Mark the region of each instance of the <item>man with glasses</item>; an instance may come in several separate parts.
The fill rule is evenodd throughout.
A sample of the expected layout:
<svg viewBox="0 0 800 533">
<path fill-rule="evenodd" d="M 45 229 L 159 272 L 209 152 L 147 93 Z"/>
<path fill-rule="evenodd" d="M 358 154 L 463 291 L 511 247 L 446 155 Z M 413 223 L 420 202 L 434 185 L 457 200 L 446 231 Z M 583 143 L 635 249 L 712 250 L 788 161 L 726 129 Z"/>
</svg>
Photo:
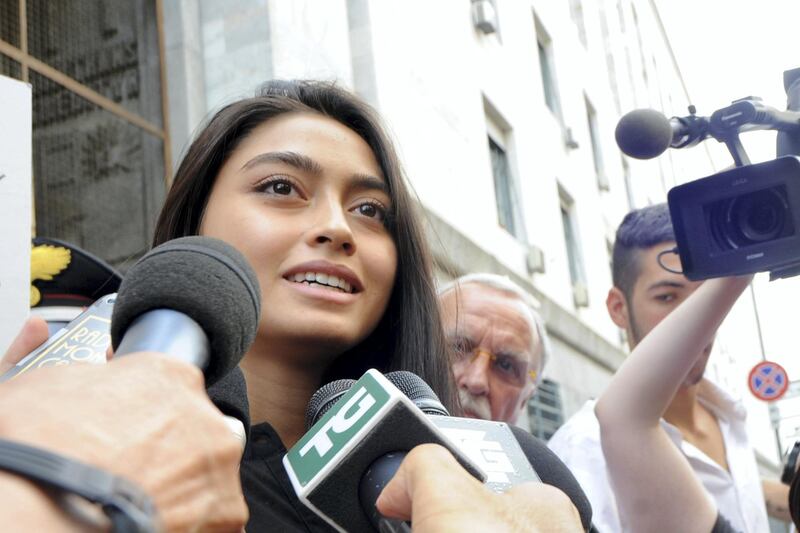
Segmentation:
<svg viewBox="0 0 800 533">
<path fill-rule="evenodd" d="M 464 276 L 439 288 L 439 298 L 444 329 L 454 357 L 453 370 L 465 416 L 514 424 L 535 390 L 549 352 L 545 329 L 537 311 L 538 303 L 531 295 L 506 277 L 493 274 L 481 273 Z"/>
</svg>

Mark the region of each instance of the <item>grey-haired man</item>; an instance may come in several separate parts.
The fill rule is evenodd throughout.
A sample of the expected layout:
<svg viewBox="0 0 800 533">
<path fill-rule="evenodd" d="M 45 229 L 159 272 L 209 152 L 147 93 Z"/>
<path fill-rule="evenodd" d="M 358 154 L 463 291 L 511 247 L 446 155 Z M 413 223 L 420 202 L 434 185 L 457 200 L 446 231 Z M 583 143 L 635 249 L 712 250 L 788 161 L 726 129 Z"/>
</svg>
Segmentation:
<svg viewBox="0 0 800 533">
<path fill-rule="evenodd" d="M 439 297 L 444 329 L 454 356 L 453 369 L 459 391 L 460 400 L 466 416 L 514 424 L 535 391 L 549 352 L 547 336 L 537 309 L 539 304 L 530 294 L 506 277 L 493 274 L 468 274 L 441 287 Z"/>
</svg>

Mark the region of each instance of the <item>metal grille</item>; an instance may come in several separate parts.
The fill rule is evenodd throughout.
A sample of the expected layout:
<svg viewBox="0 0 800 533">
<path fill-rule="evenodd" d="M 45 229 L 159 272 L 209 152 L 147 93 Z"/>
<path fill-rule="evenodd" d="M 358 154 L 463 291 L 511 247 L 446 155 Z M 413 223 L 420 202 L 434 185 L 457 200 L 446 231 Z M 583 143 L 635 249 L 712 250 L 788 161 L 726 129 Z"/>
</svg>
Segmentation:
<svg viewBox="0 0 800 533">
<path fill-rule="evenodd" d="M 545 441 L 549 440 L 556 431 L 564 422 L 564 417 L 559 384 L 544 378 L 537 388 L 535 395 L 529 400 L 528 409 L 531 431 L 533 435 Z"/>
<path fill-rule="evenodd" d="M 29 54 L 157 126 L 162 127 L 160 90 L 158 36 L 154 0 L 81 0 L 68 2 L 45 0 L 27 0 L 28 34 Z"/>
<path fill-rule="evenodd" d="M 73 0 L 67 1 L 25 0 L 26 12 L 19 12 L 20 0 L 0 0 L 0 37 L 5 55 L 0 54 L 0 73 L 20 79 L 27 76 L 33 88 L 33 156 L 36 234 L 67 240 L 103 258 L 124 270 L 125 266 L 148 248 L 155 218 L 165 195 L 165 121 L 162 113 L 161 62 L 157 0 Z M 22 15 L 27 15 L 27 42 L 19 42 L 26 32 L 20 32 Z"/>
<path fill-rule="evenodd" d="M 0 0 L 0 39 L 14 46 L 19 47 L 20 43 L 19 20 L 19 0 Z"/>
<path fill-rule="evenodd" d="M 44 236 L 56 237 L 74 243 L 124 269 L 125 263 L 147 249 L 152 231 L 152 225 L 164 195 L 164 173 L 161 140 L 85 100 L 41 75 L 31 72 L 33 91 L 33 144 L 37 234 Z"/>
<path fill-rule="evenodd" d="M 21 79 L 21 64 L 18 62 L 0 53 L 0 74 L 5 76 L 17 79 Z"/>
</svg>

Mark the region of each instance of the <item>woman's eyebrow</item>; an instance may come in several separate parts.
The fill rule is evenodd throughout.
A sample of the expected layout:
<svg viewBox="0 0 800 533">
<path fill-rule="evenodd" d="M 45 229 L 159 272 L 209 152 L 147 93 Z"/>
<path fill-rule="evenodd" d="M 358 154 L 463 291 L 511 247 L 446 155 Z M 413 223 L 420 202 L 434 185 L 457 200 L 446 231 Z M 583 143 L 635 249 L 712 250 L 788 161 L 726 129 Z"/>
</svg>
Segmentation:
<svg viewBox="0 0 800 533">
<path fill-rule="evenodd" d="M 372 175 L 364 174 L 355 174 L 350 178 L 349 188 L 352 190 L 376 190 L 384 193 L 388 195 L 389 194 L 388 187 L 384 180 Z"/>
<path fill-rule="evenodd" d="M 247 170 L 260 164 L 271 163 L 282 163 L 296 168 L 314 175 L 318 175 L 322 174 L 322 168 L 316 161 L 305 155 L 296 152 L 288 151 L 279 151 L 277 152 L 268 152 L 260 154 L 254 157 L 242 166 L 242 170 Z"/>
<path fill-rule="evenodd" d="M 280 163 L 288 165 L 318 177 L 324 173 L 321 165 L 306 155 L 290 151 L 278 151 L 276 152 L 268 152 L 260 154 L 254 157 L 242 166 L 242 170 L 247 170 L 260 164 L 276 163 Z M 388 187 L 383 179 L 369 174 L 355 173 L 349 181 L 348 187 L 353 190 L 377 190 L 388 194 Z"/>
</svg>

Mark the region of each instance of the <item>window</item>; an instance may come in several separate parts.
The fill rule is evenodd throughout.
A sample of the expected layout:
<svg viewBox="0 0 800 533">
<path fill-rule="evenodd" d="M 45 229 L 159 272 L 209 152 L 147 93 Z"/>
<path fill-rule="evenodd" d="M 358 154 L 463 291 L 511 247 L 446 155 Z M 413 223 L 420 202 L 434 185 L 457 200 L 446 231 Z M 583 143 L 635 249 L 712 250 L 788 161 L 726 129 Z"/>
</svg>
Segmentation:
<svg viewBox="0 0 800 533">
<path fill-rule="evenodd" d="M 582 2 L 582 0 L 570 0 L 570 12 L 573 22 L 576 26 L 578 33 L 578 37 L 584 48 L 587 48 L 587 39 Z"/>
<path fill-rule="evenodd" d="M 600 190 L 609 190 L 609 183 L 605 173 L 599 136 L 599 129 L 596 112 L 589 100 L 585 96 L 585 102 L 587 122 L 590 138 L 592 155 L 597 183 Z"/>
<path fill-rule="evenodd" d="M 620 0 L 618 0 L 616 5 L 619 22 L 621 32 L 624 33 L 626 29 L 624 9 Z"/>
<path fill-rule="evenodd" d="M 549 440 L 557 430 L 564 422 L 564 416 L 559 384 L 544 378 L 538 386 L 535 395 L 528 401 L 528 413 L 532 435 L 545 441 Z"/>
<path fill-rule="evenodd" d="M 565 190 L 559 187 L 561 210 L 562 225 L 564 234 L 570 276 L 573 292 L 574 302 L 576 307 L 583 307 L 588 306 L 588 297 L 586 285 L 586 279 L 577 229 L 574 202 Z"/>
<path fill-rule="evenodd" d="M 497 14 L 497 8 L 495 0 L 472 0 L 472 17 L 475 28 L 485 34 L 494 34 L 500 40 L 499 30 L 499 26 Z"/>
<path fill-rule="evenodd" d="M 631 177 L 630 168 L 628 163 L 624 156 L 620 155 L 621 159 L 621 163 L 623 171 L 623 175 L 629 211 L 634 209 L 636 205 L 631 181 Z"/>
<path fill-rule="evenodd" d="M 510 173 L 506 151 L 489 136 L 488 141 L 494 182 L 499 224 L 510 233 L 519 239 L 524 241 L 522 225 L 517 221 L 522 218 L 519 213 L 518 202 L 514 190 L 512 177 Z"/>
<path fill-rule="evenodd" d="M 600 15 L 600 23 L 607 68 L 607 73 L 609 82 L 614 100 L 616 112 L 621 115 L 621 104 L 617 76 L 617 66 L 613 51 L 613 46 L 610 34 L 608 16 L 605 8 L 601 7 L 599 11 Z"/>
<path fill-rule="evenodd" d="M 649 89 L 649 82 L 647 64 L 646 66 L 645 52 L 639 20 L 635 6 L 631 6 L 633 21 L 636 32 L 639 56 L 642 78 L 645 82 L 645 86 Z"/>
<path fill-rule="evenodd" d="M 485 101 L 485 107 L 487 115 L 487 137 L 495 194 L 499 225 L 505 229 L 520 241 L 526 242 L 524 225 L 518 191 L 512 170 L 512 165 L 509 157 L 510 137 L 510 126 L 501 118 L 499 114 L 489 103 Z"/>
<path fill-rule="evenodd" d="M 561 121 L 561 111 L 556 79 L 552 46 L 552 42 L 549 36 L 537 18 L 535 18 L 535 26 L 537 38 L 537 46 L 540 71 L 543 87 L 545 102 L 547 106 L 556 117 Z"/>
</svg>

